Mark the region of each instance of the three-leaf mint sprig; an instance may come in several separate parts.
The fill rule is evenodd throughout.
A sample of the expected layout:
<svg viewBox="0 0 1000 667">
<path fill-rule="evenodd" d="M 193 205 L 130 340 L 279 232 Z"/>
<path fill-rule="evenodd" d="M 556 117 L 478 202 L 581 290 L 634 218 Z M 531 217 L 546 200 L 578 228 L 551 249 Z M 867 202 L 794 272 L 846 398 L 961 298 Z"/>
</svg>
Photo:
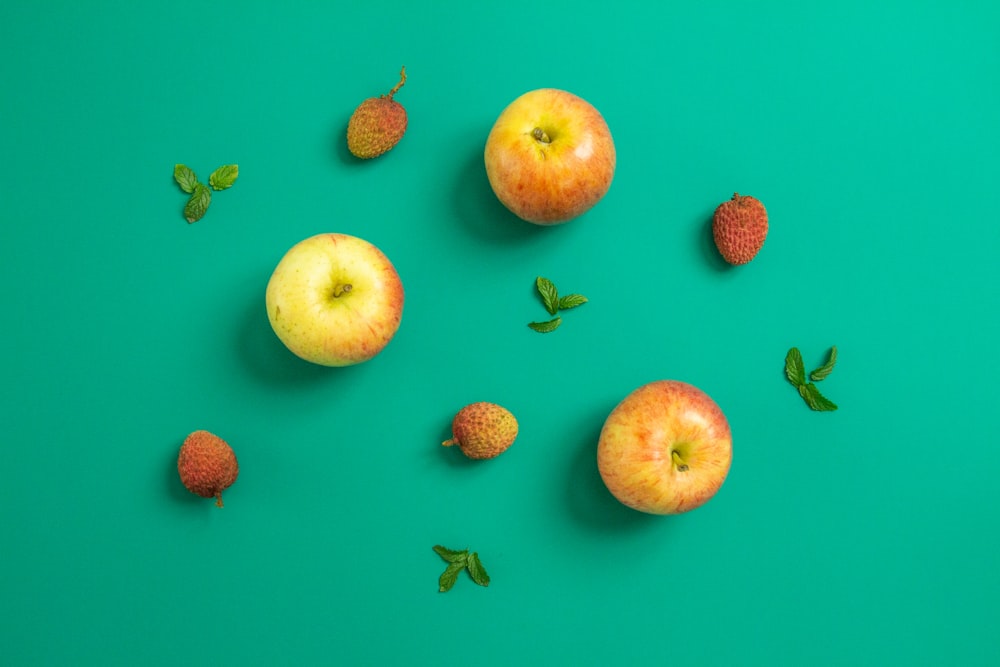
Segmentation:
<svg viewBox="0 0 1000 667">
<path fill-rule="evenodd" d="M 464 570 L 468 572 L 473 581 L 477 584 L 485 587 L 489 585 L 490 579 L 476 552 L 471 552 L 467 549 L 461 550 L 449 549 L 440 545 L 436 545 L 432 549 L 447 562 L 446 568 L 439 578 L 439 592 L 446 592 L 454 586 L 460 573 Z"/>
<path fill-rule="evenodd" d="M 807 379 L 801 353 L 796 347 L 792 347 L 787 353 L 785 363 L 785 373 L 787 378 L 798 390 L 800 395 L 811 409 L 817 411 L 837 411 L 838 406 L 821 394 L 815 383 L 824 380 L 832 371 L 837 359 L 837 349 L 834 345 L 830 350 L 827 360 L 824 364 L 810 372 Z"/>
<path fill-rule="evenodd" d="M 577 307 L 587 302 L 587 298 L 579 294 L 571 294 L 560 296 L 557 289 L 550 279 L 539 276 L 536 279 L 536 288 L 548 313 L 554 317 L 548 321 L 540 322 L 532 322 L 527 325 L 535 331 L 541 333 L 549 333 L 560 326 L 562 319 L 557 313 L 566 310 Z"/>
<path fill-rule="evenodd" d="M 211 203 L 212 197 L 212 190 L 219 191 L 232 187 L 238 176 L 238 164 L 223 165 L 210 174 L 208 186 L 199 181 L 194 171 L 183 164 L 176 164 L 174 170 L 174 178 L 182 190 L 190 195 L 189 199 L 183 210 L 184 217 L 190 223 L 194 223 L 203 217 Z"/>
</svg>

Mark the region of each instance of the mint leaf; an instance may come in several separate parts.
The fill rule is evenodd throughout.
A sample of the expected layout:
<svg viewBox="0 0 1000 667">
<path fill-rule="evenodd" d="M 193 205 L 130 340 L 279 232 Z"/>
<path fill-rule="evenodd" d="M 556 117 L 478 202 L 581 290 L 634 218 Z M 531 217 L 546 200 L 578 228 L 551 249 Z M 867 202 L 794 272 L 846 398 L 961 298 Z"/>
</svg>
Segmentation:
<svg viewBox="0 0 1000 667">
<path fill-rule="evenodd" d="M 211 190 L 206 186 L 200 183 L 196 183 L 192 194 L 184 209 L 184 214 L 185 218 L 189 223 L 193 223 L 201 219 L 207 210 L 211 202 Z"/>
<path fill-rule="evenodd" d="M 786 376 L 790 382 L 798 387 L 802 386 L 805 382 L 805 370 L 801 354 L 797 347 L 793 347 L 787 352 L 785 363 L 785 372 Z"/>
<path fill-rule="evenodd" d="M 832 346 L 829 353 L 828 360 L 820 367 L 810 372 L 809 378 L 814 381 L 820 381 L 826 378 L 832 371 L 835 365 L 837 357 L 837 350 L 836 346 Z"/>
<path fill-rule="evenodd" d="M 469 554 L 467 567 L 471 577 L 476 584 L 484 587 L 489 585 L 490 579 L 479 558 L 478 553 L 474 552 Z"/>
<path fill-rule="evenodd" d="M 816 411 L 835 411 L 839 407 L 821 394 L 814 383 L 799 385 L 798 389 L 800 394 L 810 408 Z"/>
<path fill-rule="evenodd" d="M 457 580 L 458 574 L 466 568 L 466 564 L 464 563 L 453 562 L 448 564 L 448 565 L 444 572 L 439 576 L 439 592 L 446 592 L 452 588 Z"/>
<path fill-rule="evenodd" d="M 541 333 L 548 333 L 554 331 L 561 323 L 561 317 L 557 317 L 546 322 L 532 322 L 527 325 L 535 331 Z"/>
<path fill-rule="evenodd" d="M 588 302 L 588 299 L 582 295 L 578 294 L 571 294 L 560 297 L 558 304 L 558 310 L 565 310 L 577 307 Z"/>
<path fill-rule="evenodd" d="M 209 183 L 214 190 L 222 190 L 227 189 L 233 185 L 238 176 L 238 165 L 233 164 L 221 166 L 212 173 L 209 178 Z"/>
<path fill-rule="evenodd" d="M 190 194 L 194 192 L 198 181 L 194 171 L 182 164 L 176 164 L 174 170 L 174 178 L 183 191 Z"/>
<path fill-rule="evenodd" d="M 440 545 L 437 545 L 432 548 L 436 553 L 449 563 L 461 563 L 464 565 L 466 561 L 468 553 L 468 549 L 462 550 L 455 550 L 449 549 Z"/>
<path fill-rule="evenodd" d="M 540 276 L 536 278 L 536 287 L 543 301 L 545 308 L 552 315 L 554 316 L 559 306 L 559 299 L 557 290 L 552 281 Z"/>
</svg>

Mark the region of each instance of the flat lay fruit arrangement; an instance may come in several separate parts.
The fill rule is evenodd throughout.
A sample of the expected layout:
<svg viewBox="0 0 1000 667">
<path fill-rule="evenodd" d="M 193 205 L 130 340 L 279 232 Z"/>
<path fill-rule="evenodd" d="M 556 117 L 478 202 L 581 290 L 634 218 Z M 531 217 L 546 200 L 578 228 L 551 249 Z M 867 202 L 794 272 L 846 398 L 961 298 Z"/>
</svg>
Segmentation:
<svg viewBox="0 0 1000 667">
<path fill-rule="evenodd" d="M 368 240 L 327 228 L 287 249 L 269 279 L 260 312 L 290 354 L 318 366 L 341 367 L 365 363 L 379 354 L 402 329 L 405 287 L 390 258 Z M 734 453 L 734 438 L 722 407 L 697 386 L 697 377 L 653 380 L 630 393 L 609 413 L 593 450 L 593 461 L 608 492 L 624 506 L 643 513 L 663 515 L 686 513 L 711 501 L 726 480 Z M 572 223 L 600 203 L 613 184 L 617 155 L 611 129 L 595 105 L 565 90 L 546 88 L 525 92 L 502 110 L 484 140 L 483 167 L 496 198 L 523 223 L 545 227 Z M 364 100 L 351 114 L 346 131 L 347 148 L 359 161 L 380 158 L 399 146 L 409 128 L 405 107 L 395 98 L 408 78 L 403 67 L 397 84 L 387 93 Z M 519 438 L 518 418 L 505 407 L 486 400 L 474 400 L 453 415 L 452 436 L 442 443 L 476 462 L 501 456 Z M 737 193 L 716 206 L 710 230 L 719 255 L 731 266 L 745 265 L 761 255 L 770 228 L 765 204 L 753 196 Z M 191 433 L 180 448 L 177 467 L 184 487 L 223 506 L 221 492 L 236 482 L 239 470 L 234 450 L 220 437 L 202 430 Z M 211 201 L 211 192 L 231 188 L 238 174 L 238 165 L 226 165 L 213 172 L 206 187 L 183 163 L 174 167 L 175 182 L 190 196 L 183 215 L 190 224 L 202 219 Z M 819 393 L 815 383 L 829 376 L 837 359 L 834 346 L 826 363 L 806 375 L 800 351 L 793 347 L 786 358 L 785 374 L 811 410 L 834 411 L 838 407 Z M 530 321 L 528 327 L 539 333 L 552 333 L 562 325 L 564 312 L 589 303 L 586 295 L 560 291 L 552 280 L 538 275 L 534 287 L 549 318 Z M 485 588 L 491 581 L 477 553 L 435 545 L 434 550 L 449 564 L 439 579 L 439 592 L 450 590 L 463 570 L 477 583 Z M 421 313 L 407 311 L 407 317 L 419 318 Z"/>
<path fill-rule="evenodd" d="M 372 3 L 262 2 L 90 3 L 8 2 L 0 12 L 5 93 L 0 95 L 0 242 L 5 289 L 0 514 L 2 540 L 0 667 L 228 665 L 623 665 L 646 667 L 954 665 L 1000 667 L 1000 545 L 994 379 L 1000 372 L 1000 231 L 988 202 L 1000 175 L 1000 2 L 776 3 Z"/>
</svg>

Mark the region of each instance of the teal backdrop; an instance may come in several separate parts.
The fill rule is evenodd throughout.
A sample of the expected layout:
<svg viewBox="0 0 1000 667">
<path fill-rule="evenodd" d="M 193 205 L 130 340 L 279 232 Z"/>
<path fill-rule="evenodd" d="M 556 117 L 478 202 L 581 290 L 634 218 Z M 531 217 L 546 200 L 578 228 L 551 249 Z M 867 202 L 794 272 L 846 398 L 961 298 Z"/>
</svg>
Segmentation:
<svg viewBox="0 0 1000 667">
<path fill-rule="evenodd" d="M 80 665 L 1000 665 L 1000 559 L 997 401 L 1000 255 L 1000 10 L 993 2 L 528 3 L 300 2 L 22 2 L 0 8 L 0 226 L 3 351 L 0 468 L 0 663 L 12 667 Z M 263 296 L 270 272 L 288 247 L 309 235 L 334 231 L 366 237 L 393 259 L 407 290 L 402 326 L 383 354 L 360 366 L 329 370 L 297 360 L 272 335 Z M 699 385 L 723 407 L 734 433 L 734 463 L 724 487 L 708 505 L 680 517 L 647 516 L 622 507 L 604 489 L 594 463 L 598 434 L 608 413 L 631 389 L 667 377 Z M 586 216 L 562 226 L 542 229 L 517 220 L 492 196 L 481 159 L 486 135 L 499 112 L 519 94 L 540 87 L 562 87 L 591 101 L 606 117 L 617 144 L 618 168 L 608 196 Z M 195 429 L 213 430 L 233 445 L 242 470 L 222 509 L 185 491 L 175 471 L 178 446 Z M 502 458 L 476 464 L 441 446 L 457 409 L 478 399 L 499 402 L 518 415 L 521 435 Z M 357 161 L 346 151 L 345 127 L 355 105 L 394 86 L 404 64 L 409 78 L 396 97 L 409 111 L 409 130 L 396 149 L 375 161 Z M 768 241 L 753 263 L 734 269 L 721 262 L 709 234 L 713 209 L 736 191 L 761 198 L 771 215 Z M 186 198 L 171 177 L 176 162 L 204 176 L 224 163 L 238 163 L 240 177 L 195 225 L 181 217 Z M 835 345 L 840 360 L 821 388 L 840 410 L 811 412 L 783 375 L 785 353 L 796 345 L 811 368 Z M 438 593 L 435 544 L 477 550 L 493 581 L 487 589 L 462 576 L 450 592 Z M 547 316 L 533 288 L 538 274 L 591 300 L 544 336 L 525 326 Z"/>
</svg>

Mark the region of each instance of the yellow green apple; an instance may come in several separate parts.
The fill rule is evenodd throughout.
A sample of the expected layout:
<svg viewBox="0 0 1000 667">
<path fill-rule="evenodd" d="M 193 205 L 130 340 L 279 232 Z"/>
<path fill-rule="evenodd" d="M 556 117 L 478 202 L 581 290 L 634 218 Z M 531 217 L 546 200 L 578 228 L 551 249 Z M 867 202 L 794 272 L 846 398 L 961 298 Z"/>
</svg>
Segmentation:
<svg viewBox="0 0 1000 667">
<path fill-rule="evenodd" d="M 509 104 L 498 117 L 487 138 L 484 157 L 488 180 L 498 199 L 513 213 L 526 221 L 541 225 L 560 224 L 578 217 L 592 208 L 608 192 L 615 172 L 616 154 L 613 139 L 605 119 L 589 102 L 564 90 L 545 88 L 525 93 Z"/>
<path fill-rule="evenodd" d="M 366 361 L 378 354 L 396 334 L 401 321 L 404 299 L 403 285 L 395 268 L 386 255 L 372 243 L 357 237 L 340 233 L 323 233 L 302 240 L 286 252 L 273 271 L 266 289 L 266 306 L 268 318 L 275 333 L 288 349 L 304 360 L 326 366 L 348 366 Z"/>
<path fill-rule="evenodd" d="M 660 380 L 639 387 L 623 399 L 608 416 L 599 438 L 597 462 L 602 480 L 614 497 L 626 506 L 649 514 L 678 514 L 697 508 L 712 498 L 721 487 L 729 471 L 732 457 L 732 441 L 730 427 L 722 410 L 705 392 L 690 384 L 674 380 Z"/>
</svg>

